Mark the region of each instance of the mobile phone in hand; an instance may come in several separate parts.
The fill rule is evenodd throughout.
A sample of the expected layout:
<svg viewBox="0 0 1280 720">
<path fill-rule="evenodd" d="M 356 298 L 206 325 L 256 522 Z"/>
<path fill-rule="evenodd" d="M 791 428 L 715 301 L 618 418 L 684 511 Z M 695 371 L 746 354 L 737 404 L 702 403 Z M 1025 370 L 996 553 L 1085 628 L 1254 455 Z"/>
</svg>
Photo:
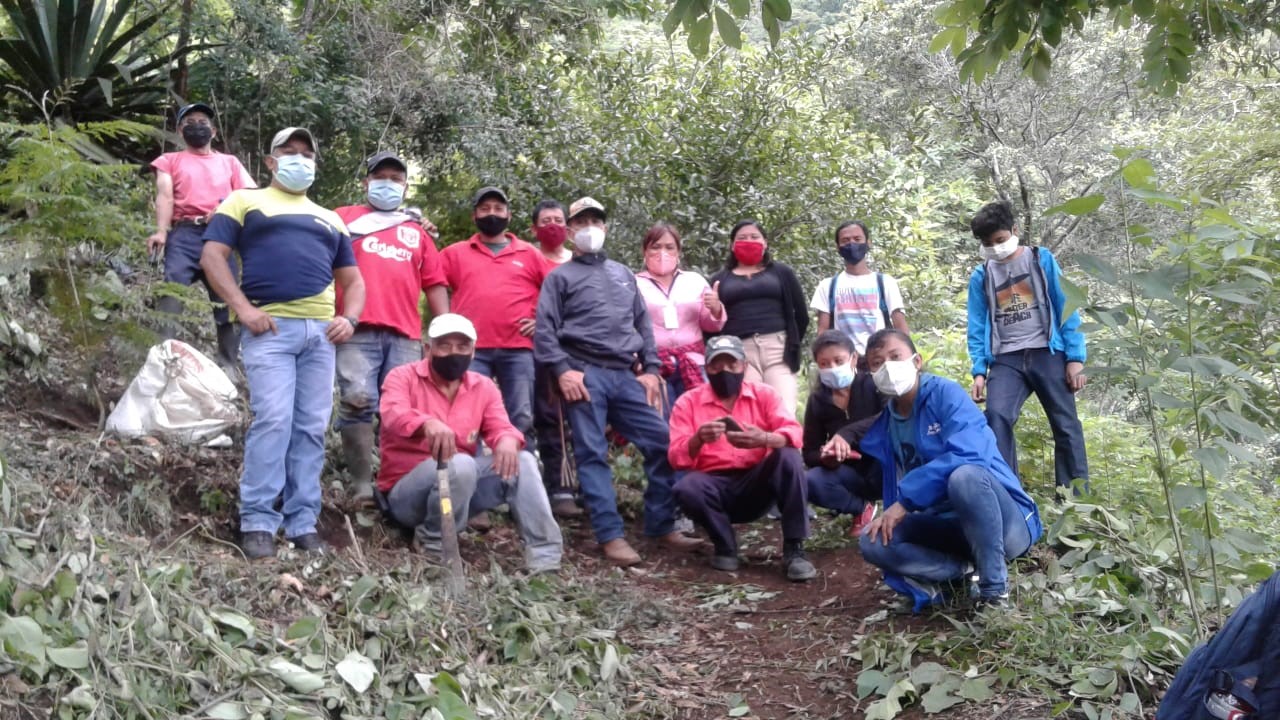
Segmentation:
<svg viewBox="0 0 1280 720">
<path fill-rule="evenodd" d="M 742 432 L 743 428 L 735 419 L 730 416 L 725 416 L 719 419 L 718 421 L 725 425 L 728 431 L 738 432 Z"/>
</svg>

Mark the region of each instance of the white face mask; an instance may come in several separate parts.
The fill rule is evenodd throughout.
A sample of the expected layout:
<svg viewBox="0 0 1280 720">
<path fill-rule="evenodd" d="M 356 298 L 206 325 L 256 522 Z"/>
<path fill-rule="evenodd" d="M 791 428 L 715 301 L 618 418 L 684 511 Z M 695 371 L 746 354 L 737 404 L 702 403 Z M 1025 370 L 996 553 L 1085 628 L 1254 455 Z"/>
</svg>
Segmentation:
<svg viewBox="0 0 1280 720">
<path fill-rule="evenodd" d="M 885 395 L 892 397 L 899 397 L 910 391 L 916 384 L 918 377 L 918 371 L 914 362 L 915 356 L 906 360 L 887 360 L 873 375 L 873 380 L 878 391 Z"/>
<path fill-rule="evenodd" d="M 1019 244 L 1019 238 L 1015 235 L 1010 235 L 1010 237 L 1005 241 L 992 246 L 980 246 L 980 255 L 985 260 L 993 260 L 1002 261 L 1006 259 L 1015 252 Z"/>
<path fill-rule="evenodd" d="M 605 238 L 605 230 L 598 226 L 592 225 L 578 230 L 573 237 L 575 247 L 582 252 L 587 253 L 597 253 L 602 249 Z"/>
</svg>

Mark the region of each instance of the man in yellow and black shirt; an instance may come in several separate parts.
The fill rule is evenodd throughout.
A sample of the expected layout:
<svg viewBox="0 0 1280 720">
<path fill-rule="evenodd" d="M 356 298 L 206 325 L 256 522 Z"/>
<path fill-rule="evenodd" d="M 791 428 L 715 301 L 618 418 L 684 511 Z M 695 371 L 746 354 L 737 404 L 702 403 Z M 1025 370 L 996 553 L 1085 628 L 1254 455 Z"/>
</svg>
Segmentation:
<svg viewBox="0 0 1280 720">
<path fill-rule="evenodd" d="M 309 130 L 288 127 L 275 135 L 266 162 L 274 177 L 268 188 L 235 191 L 219 206 L 205 234 L 201 265 L 210 283 L 249 333 L 242 333 L 241 349 L 254 417 L 245 440 L 245 461 L 240 486 L 241 548 L 250 560 L 275 555 L 275 534 L 283 522 L 285 538 L 306 552 L 323 549 L 315 525 L 321 509 L 320 475 L 324 464 L 324 439 L 332 408 L 336 345 L 350 339 L 365 301 L 365 288 L 354 257 L 348 232 L 337 215 L 307 199 L 306 192 L 314 180 L 317 146 Z M 242 278 L 238 286 L 226 262 L 234 251 L 241 257 Z M 342 286 L 345 316 L 335 317 L 335 282 Z M 282 495 L 281 511 L 275 510 L 275 500 Z"/>
</svg>

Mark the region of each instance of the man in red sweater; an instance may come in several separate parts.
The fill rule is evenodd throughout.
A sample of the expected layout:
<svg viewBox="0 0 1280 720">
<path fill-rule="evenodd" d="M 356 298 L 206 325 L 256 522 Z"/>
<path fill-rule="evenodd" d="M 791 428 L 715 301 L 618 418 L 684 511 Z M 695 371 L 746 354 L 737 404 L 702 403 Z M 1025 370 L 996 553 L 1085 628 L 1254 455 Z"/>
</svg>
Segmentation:
<svg viewBox="0 0 1280 720">
<path fill-rule="evenodd" d="M 352 338 L 337 348 L 336 372 L 340 398 L 335 426 L 341 434 L 352 499 L 361 503 L 372 502 L 372 476 L 373 420 L 379 404 L 379 391 L 390 370 L 422 358 L 420 298 L 425 291 L 432 316 L 449 312 L 449 299 L 437 250 L 427 230 L 402 208 L 407 187 L 407 165 L 392 152 L 378 152 L 365 160 L 365 203 L 338 208 L 336 212 L 350 231 L 356 261 L 366 284 L 366 302 Z M 337 297 L 337 316 L 345 315 L 341 292 Z"/>
<path fill-rule="evenodd" d="M 707 530 L 715 550 L 711 566 L 730 573 L 740 567 L 733 523 L 751 522 L 765 515 L 776 502 L 782 517 L 784 569 L 789 581 L 806 581 L 816 576 L 816 570 L 802 548 L 808 533 L 805 469 L 799 448 L 802 442 L 802 427 L 786 409 L 779 394 L 766 384 L 745 381 L 745 350 L 739 337 L 717 336 L 705 344 L 707 383 L 682 395 L 675 404 L 670 421 L 669 463 L 686 474 L 674 486 L 674 495 L 687 517 Z"/>
</svg>

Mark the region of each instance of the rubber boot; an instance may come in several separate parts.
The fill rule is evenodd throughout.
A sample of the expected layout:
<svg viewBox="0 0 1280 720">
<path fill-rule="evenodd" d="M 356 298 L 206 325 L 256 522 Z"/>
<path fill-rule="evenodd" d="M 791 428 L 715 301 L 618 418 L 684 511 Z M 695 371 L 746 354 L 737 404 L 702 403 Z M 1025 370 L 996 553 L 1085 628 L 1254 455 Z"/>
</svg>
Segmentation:
<svg viewBox="0 0 1280 720">
<path fill-rule="evenodd" d="M 156 300 L 156 310 L 164 314 L 158 324 L 158 333 L 163 340 L 176 338 L 180 333 L 182 328 L 178 321 L 178 317 L 183 313 L 184 307 L 180 298 L 166 295 Z"/>
<path fill-rule="evenodd" d="M 349 480 L 349 487 L 352 501 L 361 504 L 371 504 L 373 500 L 372 471 L 372 451 L 374 440 L 373 425 L 369 423 L 360 423 L 342 427 L 341 436 L 344 454 Z"/>
</svg>

